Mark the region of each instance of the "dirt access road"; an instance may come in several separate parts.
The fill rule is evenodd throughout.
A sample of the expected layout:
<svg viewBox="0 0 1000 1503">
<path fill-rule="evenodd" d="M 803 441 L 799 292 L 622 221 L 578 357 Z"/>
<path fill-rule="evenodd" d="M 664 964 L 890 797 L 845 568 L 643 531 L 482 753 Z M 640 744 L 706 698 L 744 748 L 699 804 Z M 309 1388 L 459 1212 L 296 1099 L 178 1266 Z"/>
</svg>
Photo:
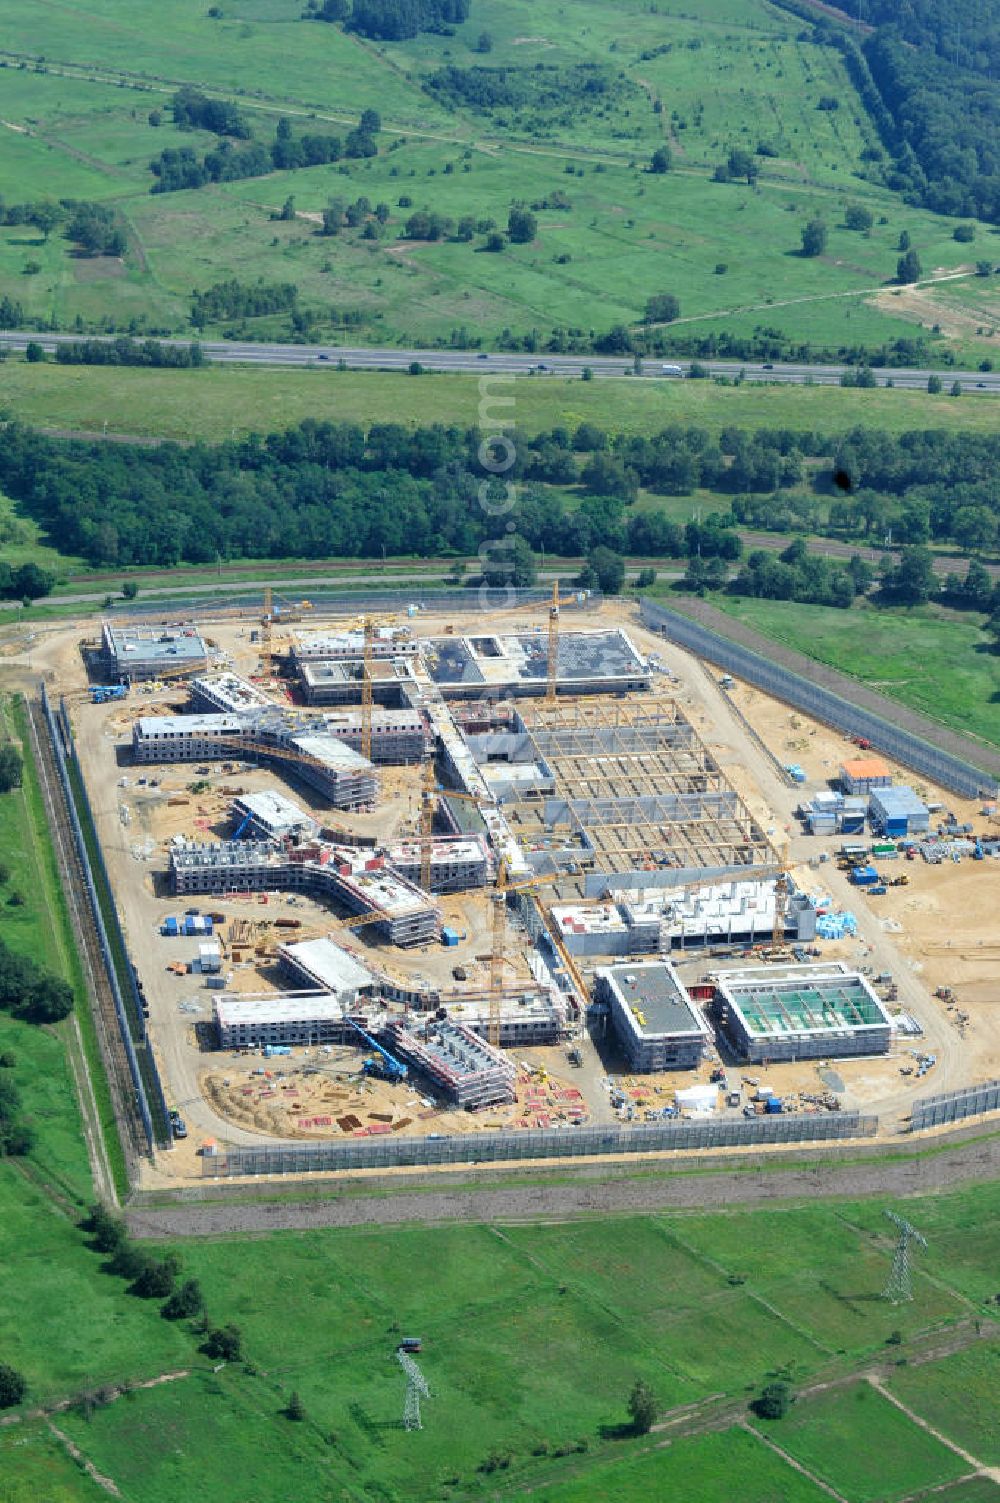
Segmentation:
<svg viewBox="0 0 1000 1503">
<path fill-rule="evenodd" d="M 361 1182 L 355 1181 L 353 1192 L 330 1186 L 329 1198 L 300 1201 L 247 1203 L 234 1196 L 291 1192 L 313 1193 L 321 1188 L 267 1179 L 233 1188 L 234 1200 L 128 1210 L 127 1221 L 131 1236 L 152 1239 L 417 1223 L 542 1221 L 591 1216 L 645 1214 L 670 1209 L 711 1209 L 823 1198 L 854 1198 L 878 1195 L 897 1197 L 944 1192 L 970 1180 L 988 1180 L 1000 1174 L 1000 1133 L 970 1137 L 967 1132 L 945 1140 L 951 1145 L 922 1157 L 894 1156 L 853 1147 L 851 1162 L 802 1162 L 800 1167 L 780 1166 L 771 1155 L 767 1165 L 710 1169 L 705 1158 L 684 1161 L 664 1170 L 647 1160 L 640 1166 L 579 1164 L 527 1171 L 535 1182 L 524 1186 L 509 1182 L 491 1187 L 486 1173 L 450 1186 L 443 1175 L 408 1176 L 396 1190 L 385 1189 L 386 1179 L 370 1181 L 360 1195 Z M 553 1175 L 551 1183 L 536 1183 L 541 1174 Z M 554 1175 L 573 1175 L 561 1183 Z"/>
</svg>

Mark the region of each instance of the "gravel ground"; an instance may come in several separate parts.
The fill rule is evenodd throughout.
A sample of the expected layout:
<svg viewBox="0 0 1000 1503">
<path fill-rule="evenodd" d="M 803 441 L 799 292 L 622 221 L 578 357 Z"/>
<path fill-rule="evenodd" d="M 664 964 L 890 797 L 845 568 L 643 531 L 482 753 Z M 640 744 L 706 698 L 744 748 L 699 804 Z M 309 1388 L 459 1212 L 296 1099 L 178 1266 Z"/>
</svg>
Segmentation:
<svg viewBox="0 0 1000 1503">
<path fill-rule="evenodd" d="M 322 1199 L 268 1203 L 215 1202 L 130 1210 L 127 1217 L 130 1234 L 139 1238 L 218 1236 L 276 1230 L 463 1221 L 483 1222 L 561 1219 L 574 1216 L 637 1214 L 667 1209 L 708 1208 L 819 1198 L 856 1198 L 874 1195 L 904 1196 L 945 1191 L 965 1181 L 994 1179 L 1000 1171 L 999 1135 L 960 1143 L 932 1156 L 916 1159 L 873 1157 L 870 1162 L 813 1162 L 798 1168 L 722 1169 L 710 1172 L 649 1171 L 649 1178 L 628 1177 L 605 1166 L 586 1166 L 565 1183 L 490 1186 L 486 1179 L 445 1188 L 426 1175 L 387 1193 L 345 1194 Z M 279 1188 L 271 1180 L 253 1187 L 249 1193 L 268 1194 Z M 248 1193 L 242 1185 L 233 1194 Z"/>
</svg>

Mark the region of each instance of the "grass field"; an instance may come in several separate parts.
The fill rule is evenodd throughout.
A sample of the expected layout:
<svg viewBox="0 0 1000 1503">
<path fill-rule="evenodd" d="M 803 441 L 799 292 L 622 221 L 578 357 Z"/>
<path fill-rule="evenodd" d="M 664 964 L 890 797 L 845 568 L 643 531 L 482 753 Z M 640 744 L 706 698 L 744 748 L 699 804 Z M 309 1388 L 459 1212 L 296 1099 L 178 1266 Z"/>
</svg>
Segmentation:
<svg viewBox="0 0 1000 1503">
<path fill-rule="evenodd" d="M 891 1390 L 922 1418 L 988 1464 L 1000 1467 L 1000 1441 L 996 1421 L 997 1394 L 1000 1387 L 1000 1347 L 990 1344 L 957 1354 L 929 1367 L 899 1368 L 891 1380 Z"/>
<path fill-rule="evenodd" d="M 310 417 L 364 423 L 403 421 L 415 426 L 434 422 L 475 424 L 480 418 L 480 377 L 458 375 L 411 376 L 400 373 L 214 366 L 200 371 L 72 367 L 10 360 L 2 366 L 1 405 L 27 422 L 59 429 L 119 432 L 184 440 L 218 440 L 252 431 L 271 432 Z M 497 383 L 493 394 L 513 394 L 515 426 L 528 436 L 555 426 L 593 422 L 611 432 L 651 434 L 674 422 L 698 424 L 715 431 L 728 425 L 752 428 L 769 425 L 836 435 L 862 423 L 895 432 L 936 428 L 992 433 L 998 424 L 998 399 L 986 395 L 956 399 L 916 391 L 751 384 L 728 388 L 709 381 L 659 382 L 629 379 L 589 382 L 545 375 L 517 377 L 510 387 Z"/>
<path fill-rule="evenodd" d="M 0 232 L 0 286 L 35 319 L 184 330 L 192 288 L 230 277 L 237 262 L 242 279 L 294 280 L 322 330 L 336 332 L 334 309 L 361 313 L 368 341 L 434 341 L 465 329 L 489 345 L 506 329 L 601 328 L 638 319 L 650 293 L 672 290 L 695 331 L 768 325 L 819 345 L 913 335 L 919 320 L 937 347 L 957 338 L 968 357 L 989 353 L 988 333 L 966 320 L 958 327 L 873 295 L 894 276 L 899 233 L 908 230 L 928 272 L 969 267 L 968 248 L 954 244 L 951 222 L 909 207 L 861 177 L 861 153 L 875 135 L 835 50 L 810 42 L 801 23 L 759 0 L 698 1 L 582 0 L 481 0 L 455 36 L 425 36 L 408 43 L 373 45 L 334 26 L 302 23 L 295 0 L 245 0 L 215 20 L 197 0 L 177 0 L 167 29 L 153 0 L 70 3 L 30 18 L 10 0 L 0 0 L 6 63 L 0 173 L 8 200 L 36 193 L 113 201 L 131 229 L 126 262 L 74 258 L 58 232 L 46 243 L 30 228 Z M 277 115 L 340 127 L 371 106 L 383 115 L 379 157 L 152 197 L 148 161 L 163 148 L 184 144 L 202 151 L 210 138 L 178 132 L 169 121 L 169 95 L 183 81 L 238 99 L 261 138 L 270 138 Z M 601 105 L 527 112 L 444 107 L 420 83 L 443 64 L 533 69 L 598 63 L 616 76 L 620 96 Z M 398 239 L 411 205 L 503 223 L 513 199 L 544 204 L 558 189 L 569 205 L 540 210 L 536 241 L 492 256 L 453 241 L 417 245 Z M 299 213 L 316 216 L 332 195 L 389 205 L 385 239 L 364 240 L 359 229 L 323 239 L 308 218 L 276 225 L 269 216 L 291 193 Z M 708 180 L 733 145 L 752 151 L 765 143 L 758 189 Z M 828 221 L 831 240 L 823 257 L 798 255 L 800 225 L 816 214 Z M 864 237 L 842 227 L 847 202 L 864 201 L 877 221 Z M 674 172 L 660 177 L 643 171 L 652 148 L 666 140 L 674 153 Z M 260 337 L 287 332 L 281 321 L 262 319 L 249 326 Z M 488 60 L 472 50 L 484 28 L 493 40 Z M 817 107 L 829 95 L 842 101 L 837 111 Z M 154 108 L 167 113 L 157 128 L 147 118 Z"/>
<path fill-rule="evenodd" d="M 543 1492 L 547 1503 L 590 1503 L 597 1497 L 610 1503 L 647 1503 L 653 1499 L 676 1497 L 704 1503 L 732 1503 L 737 1478 L 740 1503 L 820 1503 L 827 1495 L 749 1434 L 739 1431 L 728 1432 L 676 1441 L 665 1449 L 650 1449 L 638 1456 L 595 1464 L 573 1480 L 558 1482 Z"/>
<path fill-rule="evenodd" d="M 0 889 L 0 939 L 13 950 L 31 957 L 73 983 L 82 1027 L 86 1022 L 82 974 L 73 946 L 46 827 L 40 817 L 40 796 L 31 763 L 26 764 L 24 788 L 0 795 L 0 851 L 11 876 Z M 54 1028 L 38 1028 L 0 1012 L 0 1047 L 12 1050 L 18 1062 L 13 1077 L 26 1103 L 38 1137 L 29 1164 L 82 1204 L 86 1203 L 90 1185 L 89 1163 L 80 1133 L 73 1081 L 63 1047 L 71 1025 L 68 1020 Z M 9 702 L 0 706 L 0 724 L 5 734 L 19 738 L 24 732 L 24 721 Z M 99 1075 L 97 1085 L 105 1127 L 113 1131 L 107 1092 Z M 17 907 L 10 904 L 14 893 L 24 900 Z"/>
<path fill-rule="evenodd" d="M 967 1463 L 918 1426 L 867 1383 L 862 1382 L 846 1389 L 834 1390 L 794 1407 L 784 1419 L 761 1426 L 763 1432 L 773 1436 L 783 1449 L 852 1503 L 891 1503 L 919 1489 L 957 1479 L 969 1471 Z"/>
<path fill-rule="evenodd" d="M 69 1408 L 57 1424 L 129 1503 L 171 1503 L 178 1497 L 210 1495 L 219 1502 L 402 1503 L 515 1495 L 540 1485 L 560 1503 L 599 1497 L 621 1503 L 683 1491 L 690 1503 L 728 1503 L 738 1476 L 742 1503 L 817 1503 L 823 1493 L 752 1435 L 736 1431 L 656 1446 L 625 1431 L 625 1397 L 636 1375 L 648 1379 L 663 1409 L 713 1394 L 748 1400 L 774 1372 L 787 1372 L 796 1387 L 815 1373 L 849 1372 L 879 1359 L 897 1328 L 905 1344 L 975 1318 L 992 1321 L 1000 1185 L 923 1198 L 907 1209 L 930 1243 L 917 1262 L 913 1305 L 890 1308 L 879 1299 L 893 1245 L 878 1202 L 773 1207 L 761 1212 L 669 1214 L 555 1225 L 413 1227 L 188 1241 L 181 1248 L 185 1273 L 199 1277 L 214 1322 L 235 1321 L 242 1329 L 246 1361 L 214 1373 L 187 1330 L 161 1320 L 155 1305 L 128 1296 L 40 1183 L 0 1163 L 0 1352 L 28 1375 L 34 1401 L 170 1372 L 177 1378 L 85 1410 Z M 874 1393 L 862 1405 L 840 1393 L 798 1405 L 767 1433 L 855 1503 L 940 1483 L 968 1469 Z M 20 1503 L 49 1476 L 54 1500 L 92 1498 L 87 1478 L 76 1485 L 42 1431 L 24 1430 L 20 1449 L 0 1430 L 1 1498 Z M 969 1447 L 981 1444 L 988 1423 L 995 1343 L 941 1364 L 947 1395 L 965 1386 L 979 1406 L 973 1423 L 939 1399 L 928 1417 Z M 418 1436 L 400 1430 L 402 1381 L 391 1353 L 400 1332 L 423 1334 L 422 1368 L 432 1389 Z M 934 1374 L 899 1368 L 901 1397 L 922 1414 Z M 872 1492 L 859 1456 L 875 1453 L 884 1490 Z M 283 1412 L 293 1389 L 305 1403 L 306 1420 L 296 1425 Z M 988 1493 L 955 1491 L 951 1503 L 979 1503 Z"/>
<path fill-rule="evenodd" d="M 124 1293 L 123 1281 L 100 1272 L 100 1256 L 88 1250 L 79 1232 L 59 1205 L 54 1205 L 45 1186 L 34 1182 L 12 1160 L 0 1162 L 0 1347 L 4 1359 L 24 1373 L 29 1383 L 29 1398 L 37 1402 L 68 1395 L 114 1380 L 152 1376 L 191 1359 L 191 1337 L 160 1318 L 156 1309 Z M 25 1100 L 34 1103 L 35 1082 L 25 1084 Z"/>
<path fill-rule="evenodd" d="M 107 1493 L 85 1473 L 42 1422 L 0 1430 L 0 1498 L 3 1503 L 40 1503 L 99 1503 L 107 1498 Z"/>
<path fill-rule="evenodd" d="M 810 605 L 716 595 L 712 602 L 749 626 L 847 674 L 933 718 L 1000 746 L 1000 663 L 980 625 L 981 617 L 941 613 L 931 608 L 891 609 L 863 606 L 846 611 Z"/>
<path fill-rule="evenodd" d="M 975 1219 L 983 1236 L 948 1238 L 924 1201 L 912 1214 L 931 1239 L 931 1250 L 918 1272 L 919 1295 L 912 1306 L 892 1308 L 879 1300 L 889 1245 L 877 1209 L 819 1207 L 762 1213 L 644 1217 L 618 1223 L 493 1228 L 400 1228 L 390 1233 L 295 1234 L 261 1241 L 188 1243 L 184 1257 L 206 1290 L 210 1305 L 241 1325 L 250 1359 L 272 1391 L 275 1411 L 296 1388 L 320 1434 L 334 1430 L 339 1461 L 365 1497 L 383 1481 L 389 1497 L 438 1496 L 447 1476 L 458 1475 L 463 1488 L 476 1488 L 477 1469 L 492 1451 L 511 1455 L 504 1486 L 522 1483 L 537 1471 L 536 1450 L 570 1448 L 585 1436 L 592 1450 L 617 1423 L 631 1374 L 646 1376 L 664 1406 L 715 1393 L 751 1393 L 775 1368 L 789 1368 L 798 1380 L 821 1368 L 876 1355 L 895 1328 L 905 1336 L 966 1318 L 971 1308 L 963 1284 L 986 1272 L 996 1243 L 989 1219 L 1000 1189 L 941 1202 L 940 1223 Z M 426 1344 L 423 1365 L 434 1395 L 418 1450 L 392 1426 L 401 1393 L 386 1358 L 396 1331 L 421 1331 Z"/>
</svg>

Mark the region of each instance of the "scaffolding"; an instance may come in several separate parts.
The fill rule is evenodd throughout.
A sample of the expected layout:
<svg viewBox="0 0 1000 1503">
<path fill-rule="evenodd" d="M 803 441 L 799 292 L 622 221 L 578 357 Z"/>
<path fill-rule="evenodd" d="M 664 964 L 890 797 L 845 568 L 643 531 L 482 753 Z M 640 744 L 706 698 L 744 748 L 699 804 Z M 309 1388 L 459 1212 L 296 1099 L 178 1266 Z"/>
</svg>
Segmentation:
<svg viewBox="0 0 1000 1503">
<path fill-rule="evenodd" d="M 734 975 L 719 977 L 719 992 L 724 1001 L 727 1029 L 741 1057 L 756 1062 L 818 1057 L 887 1053 L 892 1033 L 888 1012 L 862 975 L 845 972 L 811 973 L 807 967 L 792 977 L 756 980 Z"/>
<path fill-rule="evenodd" d="M 455 1105 L 471 1110 L 514 1101 L 515 1067 L 500 1050 L 481 1038 L 467 1025 L 441 1020 L 419 1027 L 411 1023 L 395 1022 L 387 1030 L 393 1051 L 429 1078 L 438 1089 Z"/>
</svg>

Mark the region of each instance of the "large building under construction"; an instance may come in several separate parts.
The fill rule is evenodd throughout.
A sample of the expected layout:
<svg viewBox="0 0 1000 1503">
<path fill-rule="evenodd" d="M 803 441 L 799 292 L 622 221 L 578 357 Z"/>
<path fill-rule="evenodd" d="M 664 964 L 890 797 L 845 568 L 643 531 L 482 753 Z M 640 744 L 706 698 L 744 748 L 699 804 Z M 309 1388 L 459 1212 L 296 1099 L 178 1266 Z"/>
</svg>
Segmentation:
<svg viewBox="0 0 1000 1503">
<path fill-rule="evenodd" d="M 464 1024 L 445 1020 L 434 1020 L 418 1025 L 408 1021 L 397 1021 L 388 1026 L 387 1032 L 393 1051 L 430 1080 L 441 1095 L 457 1106 L 473 1110 L 514 1100 L 515 1065 L 499 1050 L 493 1047 Z"/>
<path fill-rule="evenodd" d="M 205 640 L 194 627 L 134 626 L 103 622 L 100 667 L 103 675 L 115 681 L 133 682 L 201 673 L 208 667 L 209 652 Z"/>
<path fill-rule="evenodd" d="M 474 766 L 474 777 L 487 789 L 504 786 L 502 819 L 526 866 L 539 873 L 582 872 L 588 896 L 601 896 L 610 889 L 645 888 L 740 875 L 775 864 L 775 856 L 767 836 L 672 696 L 649 696 L 610 707 L 596 703 L 521 706 L 509 732 L 463 735 L 463 745 Z M 455 758 L 452 775 L 466 787 L 475 780 Z"/>
<path fill-rule="evenodd" d="M 893 1032 L 888 1012 L 864 976 L 836 964 L 812 966 L 759 968 L 720 975 L 717 979 L 717 1016 L 738 1057 L 753 1064 L 888 1053 Z"/>
<path fill-rule="evenodd" d="M 251 892 L 279 891 L 302 892 L 346 907 L 352 914 L 370 916 L 372 927 L 394 945 L 403 947 L 430 942 L 440 936 L 441 912 L 432 897 L 415 884 L 385 865 L 384 860 L 318 842 L 294 845 L 269 841 L 246 840 L 227 842 L 180 842 L 170 848 L 170 877 L 172 890 L 178 895 L 213 894 L 221 897 Z"/>
<path fill-rule="evenodd" d="M 776 911 L 776 876 L 686 886 L 613 889 L 603 901 L 553 903 L 551 914 L 569 954 L 603 956 L 696 950 L 708 947 L 749 946 L 773 939 Z M 816 907 L 809 895 L 795 888 L 789 879 L 781 927 L 787 943 L 812 943 L 816 934 Z"/>
<path fill-rule="evenodd" d="M 631 1070 L 641 1073 L 694 1068 L 700 1063 L 710 1036 L 710 1030 L 673 967 L 668 962 L 646 962 L 640 964 L 616 966 L 598 970 L 596 976 L 595 999 L 608 1007 L 611 1024 Z"/>
</svg>

